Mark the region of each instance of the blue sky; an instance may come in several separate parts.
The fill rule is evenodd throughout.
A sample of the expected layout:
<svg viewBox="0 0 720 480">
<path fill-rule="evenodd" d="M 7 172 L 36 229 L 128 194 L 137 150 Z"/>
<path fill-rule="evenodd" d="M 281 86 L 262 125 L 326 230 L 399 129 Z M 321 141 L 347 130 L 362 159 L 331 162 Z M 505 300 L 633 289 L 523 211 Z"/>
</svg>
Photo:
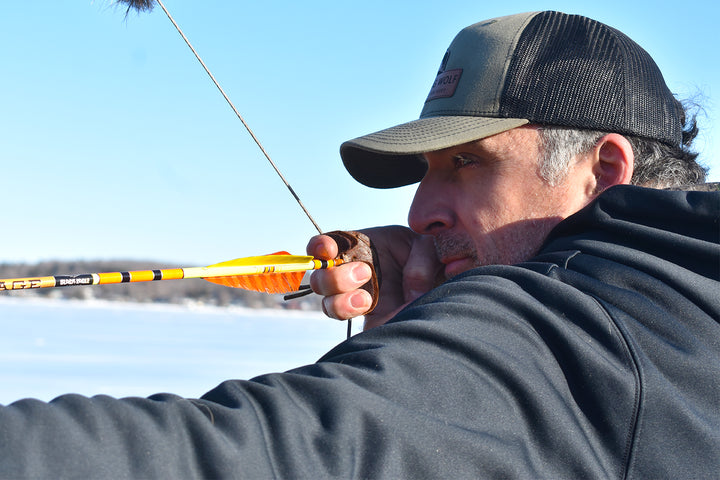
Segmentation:
<svg viewBox="0 0 720 480">
<path fill-rule="evenodd" d="M 150 13 L 128 15 L 107 0 L 7 2 L 0 17 L 3 63 L 0 79 L 0 191 L 3 207 L 1 262 L 49 259 L 136 259 L 171 262 L 183 266 L 204 265 L 238 257 L 284 250 L 302 254 L 307 240 L 315 231 L 159 8 Z M 673 93 L 702 103 L 700 150 L 704 163 L 712 167 L 711 180 L 720 181 L 718 101 L 720 78 L 716 20 L 720 11 L 717 2 L 695 2 L 683 8 L 677 1 L 630 2 L 512 1 L 499 2 L 459 1 L 269 2 L 164 0 L 168 8 L 323 230 L 358 228 L 391 223 L 404 224 L 413 189 L 372 190 L 355 183 L 342 168 L 337 148 L 344 140 L 416 118 L 446 47 L 460 28 L 480 20 L 524 11 L 551 9 L 587 15 L 619 28 L 644 46 L 657 61 Z"/>
</svg>

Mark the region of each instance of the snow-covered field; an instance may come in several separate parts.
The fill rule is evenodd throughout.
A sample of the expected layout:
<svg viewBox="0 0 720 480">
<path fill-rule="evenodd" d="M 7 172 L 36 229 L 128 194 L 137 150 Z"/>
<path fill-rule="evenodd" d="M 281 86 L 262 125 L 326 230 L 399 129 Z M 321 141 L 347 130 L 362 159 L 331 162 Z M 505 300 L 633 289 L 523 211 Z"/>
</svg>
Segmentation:
<svg viewBox="0 0 720 480">
<path fill-rule="evenodd" d="M 0 297 L 0 405 L 25 397 L 32 397 L 47 401 L 62 393 L 106 394 L 118 397 L 146 396 L 163 391 L 190 397 L 198 397 L 226 379 L 247 379 L 260 374 L 281 371 L 313 362 L 346 337 L 346 323 L 328 319 L 318 312 L 294 312 L 229 308 L 50 300 L 34 300 Z"/>
</svg>

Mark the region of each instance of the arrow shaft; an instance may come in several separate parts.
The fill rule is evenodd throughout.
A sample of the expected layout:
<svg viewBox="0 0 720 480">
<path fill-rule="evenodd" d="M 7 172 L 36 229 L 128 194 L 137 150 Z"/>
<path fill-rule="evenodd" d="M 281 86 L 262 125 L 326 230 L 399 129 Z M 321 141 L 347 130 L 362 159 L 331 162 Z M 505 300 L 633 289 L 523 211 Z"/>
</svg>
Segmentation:
<svg viewBox="0 0 720 480">
<path fill-rule="evenodd" d="M 184 268 L 172 269 L 150 270 L 100 273 L 90 273 L 75 275 L 63 275 L 0 279 L 0 290 L 14 290 L 76 286 L 82 286 L 150 281 L 161 280 L 180 279 L 184 278 Z"/>
<path fill-rule="evenodd" d="M 0 291 L 75 286 L 83 286 L 183 279 L 194 278 L 216 278 L 234 276 L 246 276 L 305 271 L 332 267 L 341 264 L 341 260 L 324 260 L 312 259 L 306 262 L 272 264 L 268 263 L 251 265 L 229 265 L 132 271 L 96 273 L 89 273 L 77 275 L 63 275 L 0 279 Z"/>
</svg>

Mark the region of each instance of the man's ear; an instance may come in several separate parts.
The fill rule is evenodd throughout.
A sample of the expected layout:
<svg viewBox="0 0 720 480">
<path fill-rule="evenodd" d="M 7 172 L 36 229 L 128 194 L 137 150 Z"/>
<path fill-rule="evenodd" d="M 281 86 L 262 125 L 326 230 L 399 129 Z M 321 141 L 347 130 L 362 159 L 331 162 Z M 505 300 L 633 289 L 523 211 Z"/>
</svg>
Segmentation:
<svg viewBox="0 0 720 480">
<path fill-rule="evenodd" d="M 595 192 L 597 194 L 615 185 L 622 184 L 629 184 L 631 180 L 634 169 L 634 154 L 630 143 L 624 136 L 613 133 L 603 136 L 596 144 L 593 151 L 593 165 L 592 170 L 596 181 Z"/>
</svg>

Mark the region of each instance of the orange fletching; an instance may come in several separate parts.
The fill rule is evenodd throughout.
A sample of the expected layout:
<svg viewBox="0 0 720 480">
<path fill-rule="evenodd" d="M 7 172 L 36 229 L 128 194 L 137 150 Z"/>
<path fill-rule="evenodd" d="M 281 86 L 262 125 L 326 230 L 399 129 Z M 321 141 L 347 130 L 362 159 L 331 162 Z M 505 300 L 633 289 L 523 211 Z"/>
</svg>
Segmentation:
<svg viewBox="0 0 720 480">
<path fill-rule="evenodd" d="M 221 277 L 216 277 L 204 278 L 206 281 L 230 287 L 268 293 L 288 293 L 298 291 L 305 272 L 301 271 L 299 272 L 273 273 L 254 275 L 237 275 Z"/>
</svg>

